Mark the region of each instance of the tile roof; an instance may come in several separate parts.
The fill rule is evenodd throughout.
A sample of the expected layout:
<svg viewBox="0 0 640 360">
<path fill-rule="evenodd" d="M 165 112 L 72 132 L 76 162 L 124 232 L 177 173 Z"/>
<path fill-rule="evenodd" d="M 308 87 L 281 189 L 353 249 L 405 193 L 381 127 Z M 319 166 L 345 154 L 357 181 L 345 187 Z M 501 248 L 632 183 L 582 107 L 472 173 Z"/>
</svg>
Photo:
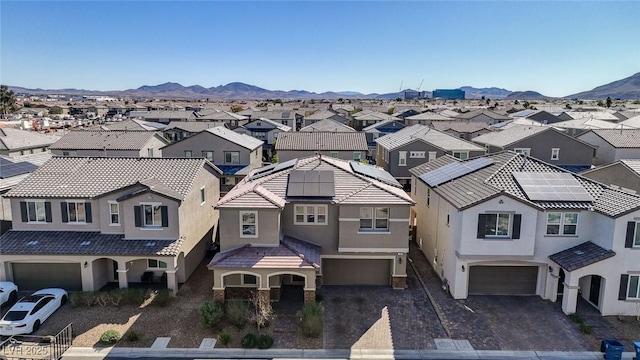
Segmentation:
<svg viewBox="0 0 640 360">
<path fill-rule="evenodd" d="M 618 124 L 621 124 L 635 128 L 640 128 L 640 115 L 636 115 L 629 118 L 619 122 Z"/>
<path fill-rule="evenodd" d="M 392 123 L 397 122 L 401 127 L 405 127 L 405 125 L 400 121 L 392 119 L 387 119 L 375 123 L 366 127 L 362 129 L 362 131 L 367 132 Z"/>
<path fill-rule="evenodd" d="M 593 264 L 612 257 L 616 255 L 615 251 L 605 249 L 589 241 L 583 243 L 551 255 L 548 257 L 566 271 L 570 272 Z"/>
<path fill-rule="evenodd" d="M 326 119 L 330 117 L 338 115 L 337 112 L 330 110 L 320 110 L 318 111 L 317 111 L 312 114 L 305 116 L 305 120 L 319 120 Z"/>
<path fill-rule="evenodd" d="M 503 130 L 484 134 L 474 138 L 473 142 L 490 145 L 496 147 L 503 148 L 509 145 L 535 135 L 547 131 L 553 131 L 553 128 L 546 126 L 537 126 L 515 125 Z"/>
<path fill-rule="evenodd" d="M 406 120 L 422 120 L 441 121 L 445 121 L 452 120 L 451 117 L 432 112 L 425 112 L 423 113 L 407 117 Z"/>
<path fill-rule="evenodd" d="M 372 178 L 355 173 L 348 161 L 317 155 L 297 160 L 293 167 L 281 170 L 260 178 L 252 179 L 252 174 L 261 170 L 258 169 L 251 173 L 241 181 L 215 205 L 220 208 L 284 208 L 289 201 L 286 192 L 288 184 L 288 174 L 294 170 L 325 170 L 334 172 L 334 196 L 328 201 L 338 204 L 366 204 L 370 203 L 408 205 L 415 203 L 404 190 Z"/>
<path fill-rule="evenodd" d="M 401 121 L 402 119 L 395 117 L 391 115 L 380 112 L 370 112 L 372 113 L 362 114 L 363 115 L 355 114 L 353 118 L 357 121 L 373 121 L 392 120 L 396 120 Z"/>
<path fill-rule="evenodd" d="M 211 128 L 204 130 L 212 134 L 250 150 L 256 149 L 263 146 L 263 141 L 248 135 L 244 134 L 240 134 L 233 131 L 225 127 L 219 126 Z"/>
<path fill-rule="evenodd" d="M 432 145 L 446 151 L 484 151 L 484 148 L 470 142 L 466 141 L 429 127 L 425 125 L 415 124 L 388 135 L 376 139 L 377 143 L 389 150 L 393 150 L 415 141 L 421 141 Z"/>
<path fill-rule="evenodd" d="M 618 123 L 614 123 L 614 122 L 595 119 L 585 118 L 581 118 L 579 119 L 569 120 L 557 122 L 552 124 L 553 127 L 564 129 L 568 128 L 577 129 L 618 129 L 622 128 L 627 129 L 632 129 L 632 127 Z"/>
<path fill-rule="evenodd" d="M 221 126 L 220 122 L 206 121 L 171 121 L 164 130 L 165 131 L 173 129 L 178 129 L 194 133 L 200 132 L 213 127 Z"/>
<path fill-rule="evenodd" d="M 299 240 L 285 235 L 277 247 L 269 246 L 254 246 L 246 245 L 239 248 L 216 254 L 212 260 L 208 265 L 208 269 L 219 268 L 257 268 L 270 269 L 316 269 L 320 267 L 320 246 Z"/>
<path fill-rule="evenodd" d="M 484 156 L 493 160 L 493 164 L 449 181 L 437 186 L 433 190 L 459 209 L 467 208 L 499 195 L 507 195 L 541 209 L 579 209 L 596 211 L 611 217 L 617 217 L 640 208 L 640 196 L 627 193 L 620 191 L 534 158 L 509 151 L 503 151 Z M 594 200 L 590 202 L 578 201 L 530 201 L 522 190 L 513 176 L 513 172 L 561 172 L 570 173 L 584 188 Z M 448 156 L 418 166 L 408 170 L 416 177 L 457 160 Z"/>
<path fill-rule="evenodd" d="M 465 121 L 460 121 L 451 120 L 447 121 L 439 121 L 433 122 L 429 125 L 439 131 L 445 132 L 449 130 L 455 131 L 459 133 L 472 133 L 483 130 L 491 130 L 490 126 L 483 122 Z"/>
<path fill-rule="evenodd" d="M 483 115 L 487 116 L 495 120 L 501 121 L 510 120 L 511 118 L 507 116 L 499 114 L 495 112 L 485 109 L 477 109 L 479 110 L 470 111 L 466 113 L 463 113 L 456 115 L 456 118 L 461 119 L 472 119 L 478 116 Z"/>
<path fill-rule="evenodd" d="M 617 117 L 610 113 L 602 111 L 564 111 L 567 115 L 574 119 L 582 119 L 586 118 L 593 119 L 609 121 L 616 121 L 620 120 Z"/>
<path fill-rule="evenodd" d="M 192 184 L 204 167 L 208 166 L 221 174 L 220 170 L 206 160 L 199 158 L 124 158 L 99 157 L 53 157 L 5 195 L 9 197 L 64 198 L 96 198 L 108 193 L 153 179 L 179 194 L 184 199 L 189 192 Z"/>
<path fill-rule="evenodd" d="M 640 175 L 640 160 L 636 159 L 623 159 L 619 161 L 628 167 L 628 168 L 637 174 Z"/>
<path fill-rule="evenodd" d="M 605 130 L 601 129 L 599 130 L 592 130 L 592 132 L 614 147 L 617 148 L 640 148 L 640 129 L 609 129 Z"/>
<path fill-rule="evenodd" d="M 332 150 L 341 151 L 367 151 L 368 149 L 365 133 L 357 132 L 288 132 L 279 134 L 276 144 L 276 151 L 289 150 L 314 151 L 318 150 L 323 151 L 328 151 Z"/>
<path fill-rule="evenodd" d="M 146 131 L 90 131 L 80 130 L 78 131 L 70 131 L 50 147 L 52 150 L 81 150 L 139 150 L 144 148 L 151 139 L 155 137 L 165 143 L 169 142 L 154 132 Z"/>
<path fill-rule="evenodd" d="M 265 123 L 272 127 L 282 131 L 291 131 L 292 127 L 282 124 L 281 123 L 270 119 L 264 118 L 260 118 L 251 121 L 243 126 L 248 129 L 260 129 L 260 127 L 255 124 L 260 122 Z M 262 127 L 263 130 L 266 127 Z"/>
<path fill-rule="evenodd" d="M 114 131 L 118 130 L 125 131 L 130 131 L 134 130 L 141 131 L 154 131 L 163 130 L 166 126 L 165 124 L 137 119 L 131 119 L 117 122 L 109 122 L 102 126 L 107 130 Z"/>
<path fill-rule="evenodd" d="M 331 119 L 324 119 L 304 127 L 299 130 L 299 132 L 355 132 L 357 131 L 353 128 Z"/>
<path fill-rule="evenodd" d="M 160 119 L 178 119 L 176 120 L 194 118 L 194 111 L 188 110 L 153 110 L 142 115 L 143 118 Z"/>
<path fill-rule="evenodd" d="M 167 240 L 146 239 L 142 240 L 124 239 L 123 234 L 103 234 L 99 232 L 59 231 L 21 231 L 11 230 L 0 237 L 0 246 L 3 254 L 19 255 L 23 254 L 34 255 L 128 255 L 151 256 L 177 256 L 181 250 L 183 239 Z"/>
<path fill-rule="evenodd" d="M 195 117 L 198 121 L 209 120 L 234 121 L 232 120 L 246 120 L 250 119 L 246 116 L 226 111 L 213 110 L 209 112 L 194 112 Z"/>
<path fill-rule="evenodd" d="M 0 156 L 0 158 L 3 158 L 13 163 L 27 162 L 35 165 L 40 166 L 50 159 L 53 155 L 48 152 L 43 152 L 39 153 L 18 156 L 14 157 Z M 4 178 L 3 176 L 0 176 L 0 192 L 10 189 L 19 183 L 31 173 L 25 173 L 14 176 Z"/>
<path fill-rule="evenodd" d="M 0 150 L 16 150 L 40 147 L 46 147 L 56 142 L 61 137 L 58 135 L 41 134 L 37 132 L 3 127 L 0 130 Z"/>
</svg>

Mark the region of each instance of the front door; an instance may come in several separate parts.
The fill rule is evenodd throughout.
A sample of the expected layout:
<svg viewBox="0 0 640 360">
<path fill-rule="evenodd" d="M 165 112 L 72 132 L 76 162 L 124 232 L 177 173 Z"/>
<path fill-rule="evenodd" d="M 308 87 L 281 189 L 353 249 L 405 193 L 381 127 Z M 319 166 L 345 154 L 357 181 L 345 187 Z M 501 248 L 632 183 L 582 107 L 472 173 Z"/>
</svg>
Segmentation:
<svg viewBox="0 0 640 360">
<path fill-rule="evenodd" d="M 591 277 L 591 281 L 589 297 L 589 301 L 597 307 L 599 306 L 600 287 L 601 283 L 601 277 L 596 275 L 592 275 Z"/>
<path fill-rule="evenodd" d="M 557 293 L 558 297 L 561 297 L 563 295 L 564 289 L 565 273 L 563 269 L 559 269 L 559 276 L 557 289 Z"/>
</svg>

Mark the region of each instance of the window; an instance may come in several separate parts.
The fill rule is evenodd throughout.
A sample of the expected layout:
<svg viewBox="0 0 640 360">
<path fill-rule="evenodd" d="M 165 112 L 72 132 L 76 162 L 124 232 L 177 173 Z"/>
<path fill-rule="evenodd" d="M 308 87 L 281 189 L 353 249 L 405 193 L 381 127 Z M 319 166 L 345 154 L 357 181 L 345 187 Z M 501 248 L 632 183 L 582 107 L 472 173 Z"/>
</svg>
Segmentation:
<svg viewBox="0 0 640 360">
<path fill-rule="evenodd" d="M 240 156 L 239 152 L 225 152 L 225 163 L 228 164 L 239 164 L 240 162 Z"/>
<path fill-rule="evenodd" d="M 68 157 L 71 156 L 77 156 L 77 151 L 73 150 L 68 150 L 70 151 L 64 151 L 62 152 L 62 156 Z"/>
<path fill-rule="evenodd" d="M 514 148 L 514 152 L 518 154 L 521 154 L 529 156 L 530 154 L 530 148 Z"/>
<path fill-rule="evenodd" d="M 640 275 L 629 275 L 627 290 L 627 298 L 634 299 L 640 299 Z"/>
<path fill-rule="evenodd" d="M 28 222 L 42 223 L 46 222 L 46 218 L 45 201 L 27 201 L 26 204 L 27 216 Z"/>
<path fill-rule="evenodd" d="M 353 160 L 356 161 L 360 161 L 361 159 L 361 152 L 357 151 L 355 152 L 353 152 Z"/>
<path fill-rule="evenodd" d="M 578 213 L 568 213 L 552 212 L 548 213 L 547 220 L 547 226 L 546 235 L 576 235 L 577 229 Z"/>
<path fill-rule="evenodd" d="M 200 197 L 201 205 L 205 203 L 206 198 L 205 197 L 205 187 L 201 187 L 200 190 Z"/>
<path fill-rule="evenodd" d="M 154 153 L 153 148 L 149 148 L 147 149 L 148 151 L 148 157 L 153 157 L 154 155 Z"/>
<path fill-rule="evenodd" d="M 459 159 L 462 160 L 466 160 L 468 157 L 468 152 L 456 151 L 454 151 L 453 154 L 454 157 Z"/>
<path fill-rule="evenodd" d="M 330 157 L 334 158 L 338 158 L 339 156 L 339 152 L 335 151 L 333 151 L 330 153 Z"/>
<path fill-rule="evenodd" d="M 153 259 L 148 259 L 148 261 L 147 268 L 152 269 L 165 269 L 167 268 L 167 264 L 166 262 Z"/>
<path fill-rule="evenodd" d="M 254 275 L 246 274 L 242 274 L 242 285 L 257 285 L 257 277 Z"/>
<path fill-rule="evenodd" d="M 492 236 L 498 236 L 505 237 L 509 236 L 510 214 L 504 213 L 497 213 L 495 214 L 486 214 L 486 223 L 484 235 L 489 237 Z"/>
<path fill-rule="evenodd" d="M 236 180 L 235 177 L 231 176 L 229 176 L 221 178 L 223 186 L 224 185 L 234 185 L 236 184 Z"/>
<path fill-rule="evenodd" d="M 552 160 L 559 160 L 559 153 L 560 149 L 558 148 L 552 148 L 551 159 Z"/>
<path fill-rule="evenodd" d="M 66 202 L 67 212 L 68 217 L 65 222 L 64 214 L 63 210 L 63 222 L 78 223 L 82 223 L 86 222 L 86 218 L 85 203 L 83 202 Z"/>
<path fill-rule="evenodd" d="M 189 158 L 193 157 L 192 156 L 192 151 L 190 150 L 185 150 L 184 153 L 184 157 Z"/>
<path fill-rule="evenodd" d="M 327 205 L 310 205 L 300 204 L 295 206 L 294 224 L 301 225 L 327 225 Z"/>
<path fill-rule="evenodd" d="M 214 161 L 214 152 L 212 151 L 202 151 L 202 157 L 212 162 Z"/>
<path fill-rule="evenodd" d="M 411 151 L 410 154 L 410 158 L 425 158 L 426 151 Z"/>
<path fill-rule="evenodd" d="M 253 137 L 263 140 L 267 138 L 266 133 L 264 132 L 253 132 Z"/>
<path fill-rule="evenodd" d="M 159 227 L 162 225 L 161 218 L 161 208 L 160 204 L 142 204 L 144 217 L 143 216 L 144 223 L 142 224 L 146 227 Z"/>
<path fill-rule="evenodd" d="M 253 211 L 240 211 L 240 231 L 241 229 L 240 237 L 258 237 L 257 226 L 257 212 Z"/>
<path fill-rule="evenodd" d="M 399 161 L 398 165 L 401 166 L 406 166 L 406 160 L 407 152 L 405 151 L 399 151 Z"/>
<path fill-rule="evenodd" d="M 640 222 L 636 222 L 635 225 L 635 232 L 633 244 L 634 247 L 640 247 Z"/>
<path fill-rule="evenodd" d="M 119 217 L 119 204 L 115 202 L 109 202 L 109 207 L 110 221 L 110 225 L 118 225 L 120 224 Z"/>
<path fill-rule="evenodd" d="M 437 153 L 438 152 L 433 151 L 429 151 L 428 156 L 428 161 L 431 161 L 436 159 Z"/>
<path fill-rule="evenodd" d="M 383 208 L 361 207 L 360 210 L 360 230 L 363 231 L 375 231 L 388 230 L 389 218 L 389 208 Z"/>
</svg>

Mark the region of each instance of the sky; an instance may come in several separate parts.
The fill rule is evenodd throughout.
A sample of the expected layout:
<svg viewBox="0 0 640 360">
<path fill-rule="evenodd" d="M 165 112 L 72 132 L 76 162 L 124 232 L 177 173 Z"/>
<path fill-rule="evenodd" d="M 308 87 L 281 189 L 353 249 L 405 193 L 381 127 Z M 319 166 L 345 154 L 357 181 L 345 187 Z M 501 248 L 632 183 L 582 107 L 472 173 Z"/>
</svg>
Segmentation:
<svg viewBox="0 0 640 360">
<path fill-rule="evenodd" d="M 0 5 L 0 83 L 29 88 L 57 89 L 122 90 L 167 82 L 214 87 L 233 82 L 242 82 L 271 90 L 356 91 L 363 93 L 389 93 L 408 88 L 426 90 L 467 86 L 505 88 L 512 91 L 535 90 L 547 96 L 565 96 L 640 73 L 640 1 L 320 1 L 55 1 L 1 0 Z"/>
</svg>

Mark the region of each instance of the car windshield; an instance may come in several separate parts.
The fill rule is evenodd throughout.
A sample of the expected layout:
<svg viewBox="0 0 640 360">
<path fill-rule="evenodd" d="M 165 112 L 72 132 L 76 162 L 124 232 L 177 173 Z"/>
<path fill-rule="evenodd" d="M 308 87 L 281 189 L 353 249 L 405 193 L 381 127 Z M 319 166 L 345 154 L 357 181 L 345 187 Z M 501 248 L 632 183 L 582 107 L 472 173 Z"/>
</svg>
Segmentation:
<svg viewBox="0 0 640 360">
<path fill-rule="evenodd" d="M 26 311 L 10 311 L 5 314 L 3 320 L 8 321 L 17 321 L 22 320 L 27 316 L 28 312 Z"/>
</svg>

